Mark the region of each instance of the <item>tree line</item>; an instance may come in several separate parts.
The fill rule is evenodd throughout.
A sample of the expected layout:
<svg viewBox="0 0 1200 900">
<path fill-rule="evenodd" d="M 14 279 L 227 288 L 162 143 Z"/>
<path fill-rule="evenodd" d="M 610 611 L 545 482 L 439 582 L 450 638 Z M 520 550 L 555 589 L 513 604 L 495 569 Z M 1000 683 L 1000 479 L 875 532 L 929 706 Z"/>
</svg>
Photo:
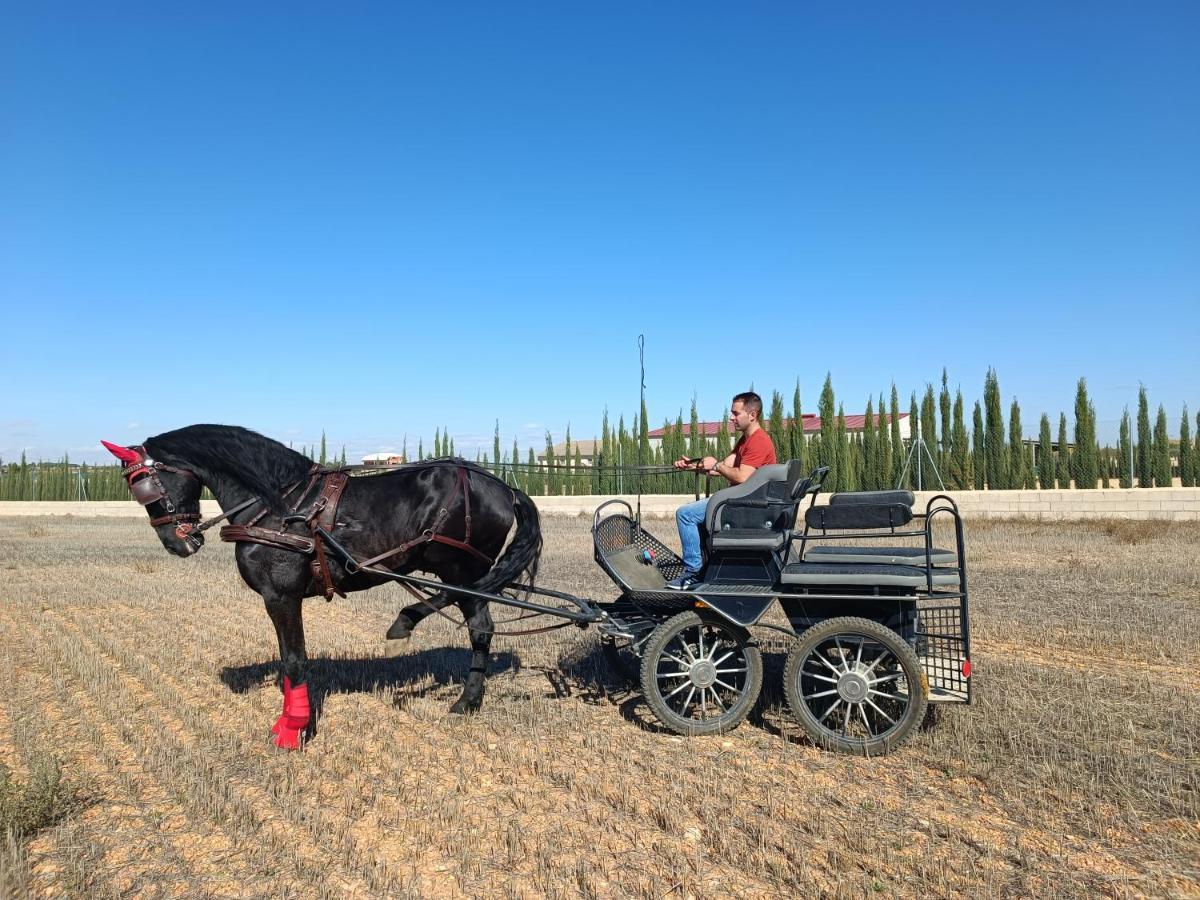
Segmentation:
<svg viewBox="0 0 1200 900">
<path fill-rule="evenodd" d="M 929 382 L 920 396 L 913 390 L 908 401 L 908 428 L 903 428 L 898 388 L 867 397 L 862 430 L 847 429 L 844 405 L 836 397 L 829 374 L 818 397 L 819 432 L 805 433 L 799 380 L 786 403 L 783 393 L 774 390 L 762 421 L 773 440 L 780 460 L 799 459 L 806 467 L 829 466 L 828 491 L 938 487 L 938 477 L 949 490 L 1171 486 L 1176 477 L 1185 488 L 1200 484 L 1200 411 L 1195 415 L 1195 433 L 1185 404 L 1176 438 L 1170 438 L 1167 413 L 1160 403 L 1152 427 L 1146 387 L 1139 388 L 1135 423 L 1127 408 L 1122 416 L 1117 447 L 1097 443 L 1095 412 L 1084 377 L 1078 380 L 1072 420 L 1060 411 L 1056 425 L 1046 413 L 1041 413 L 1037 440 L 1026 439 L 1019 402 L 1014 396 L 1005 415 L 998 377 L 993 368 L 985 375 L 982 398 L 974 402 L 969 430 L 961 387 L 950 392 L 948 372 L 943 368 L 939 389 Z M 561 452 L 547 430 L 542 462 L 532 445 L 522 451 L 515 436 L 510 449 L 502 446 L 500 424 L 496 420 L 491 453 L 480 449 L 475 461 L 531 495 L 606 495 L 639 492 L 681 494 L 711 487 L 692 473 L 669 468 L 677 457 L 727 456 L 735 438 L 724 415 L 714 436 L 702 434 L 697 404 L 693 397 L 686 428 L 682 408 L 674 420 L 663 420 L 661 440 L 651 443 L 645 402 L 628 425 L 622 413 L 614 424 L 605 408 L 589 466 L 568 425 Z M 119 465 L 74 464 L 70 460 L 29 462 L 23 453 L 19 462 L 0 462 L 0 500 L 115 500 L 129 497 Z M 447 429 L 437 428 L 429 452 L 419 437 L 414 460 L 455 456 L 455 445 Z M 346 465 L 346 451 L 330 454 L 324 432 L 319 445 L 299 450 L 320 465 Z M 402 454 L 409 457 L 406 437 Z"/>
</svg>

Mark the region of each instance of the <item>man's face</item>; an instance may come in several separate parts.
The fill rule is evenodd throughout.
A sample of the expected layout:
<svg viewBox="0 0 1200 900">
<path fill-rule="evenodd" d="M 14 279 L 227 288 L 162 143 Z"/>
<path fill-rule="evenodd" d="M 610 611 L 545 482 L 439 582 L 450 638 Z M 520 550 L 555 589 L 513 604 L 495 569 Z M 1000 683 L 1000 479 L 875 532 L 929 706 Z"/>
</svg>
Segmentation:
<svg viewBox="0 0 1200 900">
<path fill-rule="evenodd" d="M 730 422 L 735 431 L 739 433 L 744 433 L 749 426 L 752 420 L 752 415 L 746 410 L 743 401 L 736 401 L 731 405 L 730 416 Z"/>
</svg>

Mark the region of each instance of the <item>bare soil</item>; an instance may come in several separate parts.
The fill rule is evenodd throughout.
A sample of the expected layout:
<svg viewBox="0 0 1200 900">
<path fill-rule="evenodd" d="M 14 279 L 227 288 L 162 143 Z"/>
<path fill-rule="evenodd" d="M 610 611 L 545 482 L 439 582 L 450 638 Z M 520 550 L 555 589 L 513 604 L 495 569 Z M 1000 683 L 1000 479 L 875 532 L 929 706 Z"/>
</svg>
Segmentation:
<svg viewBox="0 0 1200 900">
<path fill-rule="evenodd" d="M 768 682 L 758 711 L 734 733 L 686 740 L 657 727 L 643 703 L 606 670 L 595 633 L 570 628 L 532 637 L 497 638 L 485 707 L 471 718 L 448 714 L 468 665 L 465 634 L 439 618 L 427 619 L 410 642 L 389 644 L 382 636 L 407 595 L 391 586 L 331 603 L 305 604 L 314 694 L 320 698 L 319 731 L 302 754 L 271 750 L 267 731 L 279 710 L 275 638 L 259 597 L 240 583 L 229 546 L 211 543 L 193 560 L 170 558 L 142 520 L 0 519 L 0 762 L 19 779 L 41 752 L 55 755 L 80 801 L 72 814 L 18 849 L 0 847 L 0 881 L 40 896 L 320 897 L 433 896 L 845 896 L 880 895 L 1200 896 L 1200 525 L 1005 522 L 969 522 L 975 703 L 942 710 L 937 722 L 886 758 L 867 760 L 818 751 L 789 722 L 778 685 L 787 644 L 783 635 L 764 634 Z M 614 593 L 593 563 L 586 519 L 546 518 L 542 584 L 602 599 Z M 650 528 L 668 539 L 671 522 Z"/>
</svg>

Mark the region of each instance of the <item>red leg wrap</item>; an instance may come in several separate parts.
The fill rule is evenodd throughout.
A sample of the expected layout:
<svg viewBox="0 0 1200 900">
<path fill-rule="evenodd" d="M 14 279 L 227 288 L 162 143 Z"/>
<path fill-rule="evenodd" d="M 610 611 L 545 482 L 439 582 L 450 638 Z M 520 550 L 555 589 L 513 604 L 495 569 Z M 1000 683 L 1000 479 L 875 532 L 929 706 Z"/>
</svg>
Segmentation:
<svg viewBox="0 0 1200 900">
<path fill-rule="evenodd" d="M 292 688 L 290 680 L 286 675 L 283 679 L 283 708 L 281 714 L 271 728 L 272 733 L 278 735 L 286 727 L 285 723 L 285 719 L 288 714 Z"/>
<path fill-rule="evenodd" d="M 275 745 L 285 749 L 298 749 L 300 736 L 306 731 L 311 719 L 311 709 L 307 683 L 292 687 L 289 680 L 285 678 L 284 689 L 284 711 L 271 730 L 276 734 Z"/>
</svg>

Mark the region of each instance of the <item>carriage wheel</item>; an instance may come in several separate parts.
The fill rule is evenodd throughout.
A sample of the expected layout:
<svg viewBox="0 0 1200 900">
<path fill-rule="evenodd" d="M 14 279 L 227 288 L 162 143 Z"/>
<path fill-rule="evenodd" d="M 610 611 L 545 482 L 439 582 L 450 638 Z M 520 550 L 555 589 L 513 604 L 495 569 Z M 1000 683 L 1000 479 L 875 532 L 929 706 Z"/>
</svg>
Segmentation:
<svg viewBox="0 0 1200 900">
<path fill-rule="evenodd" d="M 858 617 L 840 617 L 819 623 L 804 631 L 788 656 L 783 683 L 788 704 L 799 725 L 814 742 L 825 749 L 870 756 L 886 754 L 900 744 L 923 719 L 927 703 L 925 675 L 913 650 L 895 631 L 876 622 Z"/>
<path fill-rule="evenodd" d="M 759 648 L 751 643 L 747 630 L 715 617 L 702 617 L 694 611 L 685 611 L 660 624 L 651 635 L 644 647 L 641 668 L 641 686 L 648 705 L 661 723 L 677 733 L 687 735 L 704 735 L 732 730 L 744 719 L 758 698 L 762 682 L 762 663 Z"/>
</svg>

